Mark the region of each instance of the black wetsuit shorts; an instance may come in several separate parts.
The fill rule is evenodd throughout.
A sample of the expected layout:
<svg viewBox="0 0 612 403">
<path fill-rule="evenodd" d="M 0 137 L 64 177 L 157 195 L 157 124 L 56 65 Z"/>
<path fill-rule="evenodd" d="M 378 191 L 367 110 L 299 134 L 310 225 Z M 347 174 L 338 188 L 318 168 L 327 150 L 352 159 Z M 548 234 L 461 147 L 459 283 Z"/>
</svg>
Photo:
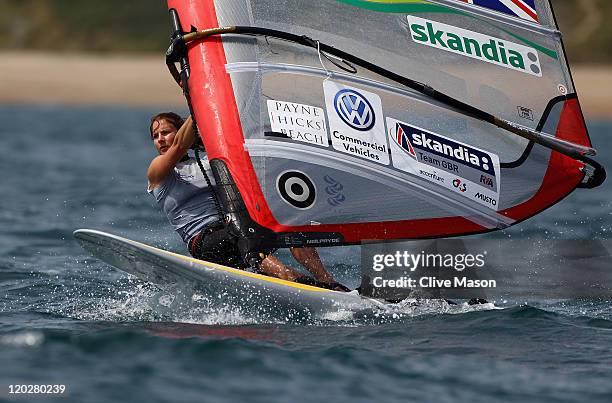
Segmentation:
<svg viewBox="0 0 612 403">
<path fill-rule="evenodd" d="M 204 229 L 190 240 L 188 246 L 190 253 L 194 258 L 243 270 L 249 268 L 249 266 L 242 257 L 236 242 L 236 238 L 229 233 L 227 226 L 219 222 Z"/>
</svg>

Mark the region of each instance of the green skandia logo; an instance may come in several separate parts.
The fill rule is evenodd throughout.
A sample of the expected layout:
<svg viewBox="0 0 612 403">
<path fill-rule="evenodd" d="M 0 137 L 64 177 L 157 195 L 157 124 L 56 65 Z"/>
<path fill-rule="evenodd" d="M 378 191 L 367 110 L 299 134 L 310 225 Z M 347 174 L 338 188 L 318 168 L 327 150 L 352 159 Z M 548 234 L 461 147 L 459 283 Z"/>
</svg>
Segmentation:
<svg viewBox="0 0 612 403">
<path fill-rule="evenodd" d="M 461 55 L 540 77 L 542 73 L 537 51 L 530 47 L 449 25 L 413 16 L 407 16 L 412 38 L 415 42 Z"/>
</svg>

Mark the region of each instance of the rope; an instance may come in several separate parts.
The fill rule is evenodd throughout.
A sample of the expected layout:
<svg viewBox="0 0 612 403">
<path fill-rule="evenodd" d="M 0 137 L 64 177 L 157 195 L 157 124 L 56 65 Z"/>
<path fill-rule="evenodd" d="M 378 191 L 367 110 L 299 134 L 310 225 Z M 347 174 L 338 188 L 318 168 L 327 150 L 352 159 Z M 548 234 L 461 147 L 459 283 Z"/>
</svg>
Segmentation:
<svg viewBox="0 0 612 403">
<path fill-rule="evenodd" d="M 199 147 L 196 147 L 194 151 L 197 163 L 206 181 L 207 185 L 211 190 L 213 201 L 218 212 L 219 216 L 224 223 L 226 222 L 222 208 L 217 196 L 215 189 L 212 184 L 211 180 L 204 167 L 199 154 Z M 194 124 L 195 127 L 195 121 Z M 197 126 L 196 129 L 197 130 Z"/>
</svg>

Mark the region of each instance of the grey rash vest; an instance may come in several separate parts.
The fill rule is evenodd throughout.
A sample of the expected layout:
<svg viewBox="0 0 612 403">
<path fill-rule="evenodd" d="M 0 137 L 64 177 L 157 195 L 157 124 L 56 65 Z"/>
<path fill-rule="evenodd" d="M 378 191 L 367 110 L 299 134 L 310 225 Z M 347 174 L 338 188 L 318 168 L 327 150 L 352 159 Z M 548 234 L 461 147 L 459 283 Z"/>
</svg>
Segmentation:
<svg viewBox="0 0 612 403">
<path fill-rule="evenodd" d="M 190 239 L 201 231 L 206 226 L 220 219 L 214 202 L 212 190 L 208 186 L 204 177 L 195 159 L 191 158 L 179 162 L 169 174 L 161 185 L 153 189 L 148 188 L 147 191 L 152 194 L 173 227 L 179 234 L 184 242 L 188 243 Z M 214 186 L 214 179 L 210 170 L 210 166 L 206 158 L 201 160 Z"/>
</svg>

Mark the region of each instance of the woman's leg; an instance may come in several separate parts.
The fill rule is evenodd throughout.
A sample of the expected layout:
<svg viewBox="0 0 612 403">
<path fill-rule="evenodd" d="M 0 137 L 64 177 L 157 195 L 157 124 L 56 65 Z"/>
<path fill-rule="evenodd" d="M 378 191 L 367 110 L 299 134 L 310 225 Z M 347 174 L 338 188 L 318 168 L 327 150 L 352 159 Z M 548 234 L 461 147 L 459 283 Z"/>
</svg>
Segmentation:
<svg viewBox="0 0 612 403">
<path fill-rule="evenodd" d="M 317 280 L 326 283 L 334 282 L 333 276 L 327 272 L 315 248 L 311 247 L 304 247 L 298 248 L 293 246 L 290 250 L 294 258 L 311 273 L 314 275 Z"/>
<path fill-rule="evenodd" d="M 279 260 L 275 257 L 269 254 L 262 262 L 260 266 L 260 271 L 264 274 L 274 277 L 289 281 L 294 281 L 299 278 L 304 276 L 302 274 L 289 267 L 285 265 Z"/>
</svg>

